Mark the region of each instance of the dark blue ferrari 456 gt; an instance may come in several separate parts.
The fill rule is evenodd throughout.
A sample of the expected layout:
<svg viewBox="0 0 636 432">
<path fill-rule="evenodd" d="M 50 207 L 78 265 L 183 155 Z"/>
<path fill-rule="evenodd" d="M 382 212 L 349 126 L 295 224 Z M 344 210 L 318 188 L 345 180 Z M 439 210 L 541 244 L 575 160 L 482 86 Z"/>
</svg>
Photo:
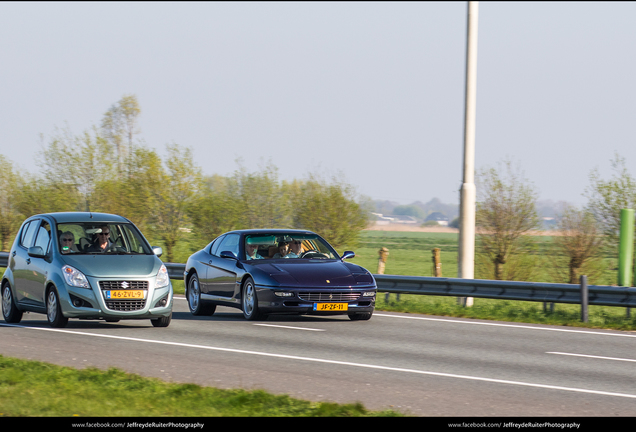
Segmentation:
<svg viewBox="0 0 636 432">
<path fill-rule="evenodd" d="M 345 314 L 352 320 L 369 320 L 374 310 L 377 286 L 370 272 L 360 266 L 344 261 L 355 256 L 353 252 L 347 251 L 341 257 L 328 242 L 313 232 L 301 230 L 264 230 L 239 230 L 226 233 L 215 239 L 204 248 L 188 258 L 184 274 L 186 295 L 191 313 L 195 315 L 212 315 L 218 305 L 240 308 L 247 320 L 263 319 L 269 314 L 313 314 L 322 315 Z"/>
</svg>

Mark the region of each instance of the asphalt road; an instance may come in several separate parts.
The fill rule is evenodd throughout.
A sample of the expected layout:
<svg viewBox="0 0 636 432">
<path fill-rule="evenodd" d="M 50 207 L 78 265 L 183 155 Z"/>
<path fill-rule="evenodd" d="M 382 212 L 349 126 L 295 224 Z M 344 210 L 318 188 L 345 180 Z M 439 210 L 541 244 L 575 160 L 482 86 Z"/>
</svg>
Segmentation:
<svg viewBox="0 0 636 432">
<path fill-rule="evenodd" d="M 26 314 L 19 325 L 0 324 L 0 354 L 76 367 L 117 367 L 127 371 L 175 382 L 189 382 L 222 388 L 264 389 L 271 392 L 314 401 L 360 402 L 370 409 L 390 408 L 416 416 L 635 416 L 636 409 L 636 333 L 507 323 L 406 314 L 376 312 L 370 321 L 353 322 L 346 317 L 273 317 L 261 322 L 246 322 L 238 309 L 219 308 L 213 317 L 190 316 L 184 298 L 176 298 L 172 324 L 167 328 L 153 328 L 149 321 L 123 321 L 116 323 L 71 320 L 65 329 L 50 329 L 43 314 Z"/>
</svg>

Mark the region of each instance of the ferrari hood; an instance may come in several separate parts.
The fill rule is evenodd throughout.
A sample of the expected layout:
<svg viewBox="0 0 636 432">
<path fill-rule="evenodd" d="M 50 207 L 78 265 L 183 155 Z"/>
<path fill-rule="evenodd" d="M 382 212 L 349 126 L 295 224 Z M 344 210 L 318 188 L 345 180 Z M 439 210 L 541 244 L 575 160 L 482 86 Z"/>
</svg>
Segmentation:
<svg viewBox="0 0 636 432">
<path fill-rule="evenodd" d="M 374 281 L 372 276 L 363 268 L 353 264 L 332 260 L 317 260 L 278 260 L 271 262 L 260 262 L 252 264 L 262 272 L 267 274 L 281 286 L 304 288 L 322 287 L 327 288 L 347 288 L 373 285 Z"/>
</svg>

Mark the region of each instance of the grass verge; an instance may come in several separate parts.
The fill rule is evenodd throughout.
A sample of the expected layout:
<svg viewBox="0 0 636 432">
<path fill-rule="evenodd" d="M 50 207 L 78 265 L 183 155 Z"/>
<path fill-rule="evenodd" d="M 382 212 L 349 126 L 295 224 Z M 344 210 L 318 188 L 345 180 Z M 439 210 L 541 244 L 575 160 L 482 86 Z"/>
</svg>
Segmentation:
<svg viewBox="0 0 636 432">
<path fill-rule="evenodd" d="M 385 293 L 378 293 L 376 304 L 376 311 L 388 311 L 454 317 L 539 324 L 632 331 L 636 331 L 636 320 L 635 316 L 627 317 L 625 308 L 597 306 L 588 306 L 588 323 L 581 322 L 581 311 L 579 305 L 562 304 L 556 303 L 553 310 L 548 307 L 545 311 L 542 302 L 513 301 L 489 299 L 474 299 L 473 307 L 465 307 L 458 305 L 456 297 L 449 297 L 414 295 L 402 295 L 390 294 L 387 302 Z"/>
<path fill-rule="evenodd" d="M 225 390 L 191 384 L 166 383 L 160 380 L 127 373 L 115 368 L 103 371 L 96 368 L 76 369 L 39 362 L 0 356 L 0 416 L 55 417 L 279 417 L 371 417 L 402 416 L 395 411 L 368 411 L 360 404 L 340 404 L 325 402 L 316 403 L 295 399 L 285 395 L 273 395 L 261 390 Z"/>
</svg>

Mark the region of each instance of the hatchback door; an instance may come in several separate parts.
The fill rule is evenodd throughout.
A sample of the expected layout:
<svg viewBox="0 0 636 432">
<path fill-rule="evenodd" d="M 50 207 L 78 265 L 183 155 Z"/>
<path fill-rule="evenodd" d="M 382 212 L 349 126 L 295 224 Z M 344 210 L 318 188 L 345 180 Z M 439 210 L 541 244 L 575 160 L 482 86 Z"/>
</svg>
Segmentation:
<svg viewBox="0 0 636 432">
<path fill-rule="evenodd" d="M 26 276 L 23 282 L 25 296 L 29 303 L 39 307 L 44 307 L 45 302 L 44 295 L 45 283 L 47 279 L 47 275 L 49 263 L 46 258 L 27 256 L 26 263 Z M 50 256 L 52 239 L 51 238 L 51 227 L 47 221 L 42 220 L 35 234 L 36 234 L 32 247 L 41 249 L 46 256 Z"/>
<path fill-rule="evenodd" d="M 16 301 L 23 304 L 34 305 L 38 303 L 30 294 L 30 287 L 31 281 L 36 275 L 33 274 L 32 258 L 28 254 L 28 248 L 32 246 L 34 242 L 36 233 L 40 226 L 41 221 L 37 219 L 25 222 L 21 229 L 17 247 L 13 250 L 11 258 L 11 266 L 14 277 L 14 287 L 16 294 Z"/>
</svg>

